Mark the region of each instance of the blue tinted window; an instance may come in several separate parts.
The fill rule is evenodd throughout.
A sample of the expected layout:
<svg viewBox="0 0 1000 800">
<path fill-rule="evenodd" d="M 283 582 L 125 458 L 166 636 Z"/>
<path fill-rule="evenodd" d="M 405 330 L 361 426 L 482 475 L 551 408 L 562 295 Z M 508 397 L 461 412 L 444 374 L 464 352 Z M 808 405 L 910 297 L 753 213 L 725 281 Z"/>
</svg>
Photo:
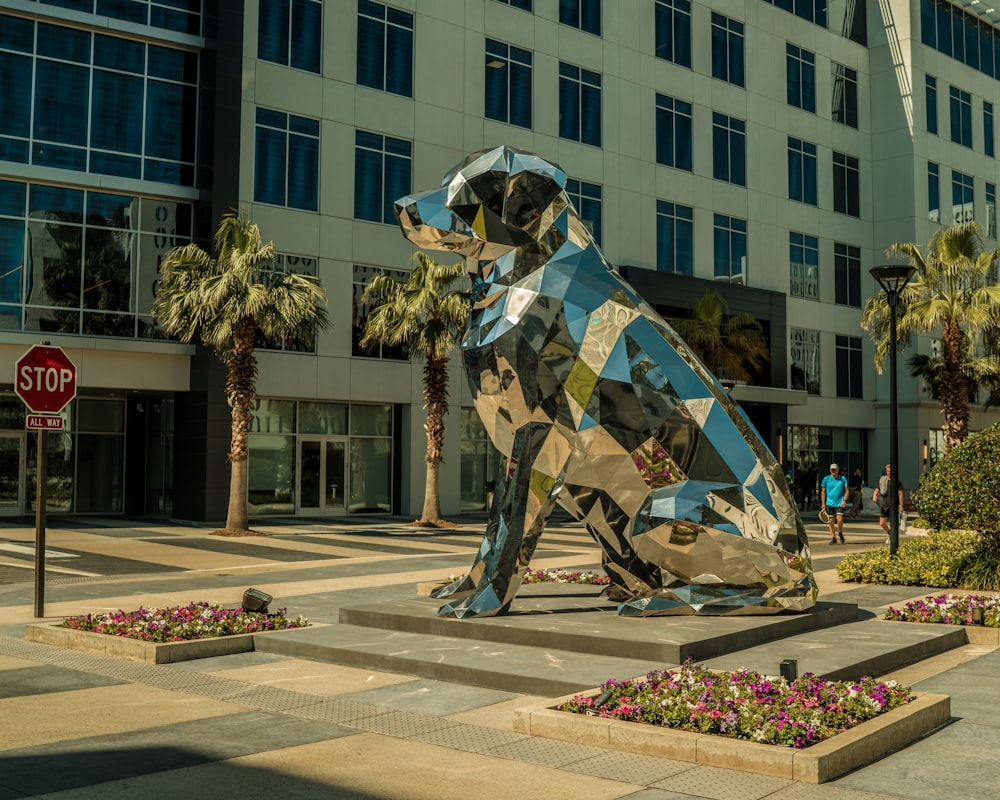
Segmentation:
<svg viewBox="0 0 1000 800">
<path fill-rule="evenodd" d="M 196 90 L 190 86 L 150 80 L 147 84 L 145 152 L 147 156 L 191 163 L 194 159 L 194 138 L 184 133 L 195 129 L 196 113 Z"/>
<path fill-rule="evenodd" d="M 975 220 L 974 207 L 974 177 L 952 170 L 952 200 L 953 222 L 958 223 L 965 223 Z"/>
<path fill-rule="evenodd" d="M 744 72 L 744 28 L 743 23 L 713 12 L 711 16 L 712 76 L 741 87 L 745 85 Z"/>
<path fill-rule="evenodd" d="M 320 72 L 322 20 L 322 3 L 317 0 L 259 0 L 258 40 L 258 55 L 260 59 L 316 73 Z"/>
<path fill-rule="evenodd" d="M 657 57 L 687 67 L 691 66 L 691 8 L 689 0 L 657 0 L 654 7 L 654 17 L 655 53 Z"/>
<path fill-rule="evenodd" d="M 411 191 L 412 159 L 412 144 L 407 141 L 360 130 L 356 134 L 355 159 L 355 186 L 354 216 L 358 219 L 395 224 L 393 203 Z"/>
<path fill-rule="evenodd" d="M 260 0 L 258 12 L 258 58 L 264 60 L 284 65 L 288 64 L 290 28 L 289 22 L 290 0 Z"/>
<path fill-rule="evenodd" d="M 39 23 L 37 35 L 37 55 L 85 64 L 89 64 L 91 60 L 91 34 L 86 31 Z"/>
<path fill-rule="evenodd" d="M 788 104 L 810 112 L 815 112 L 815 54 L 791 44 L 786 44 L 786 64 L 787 100 Z"/>
<path fill-rule="evenodd" d="M 0 136 L 28 137 L 30 133 L 32 59 L 28 57 L 11 53 L 0 52 L 0 105 L 4 109 L 0 115 Z"/>
<path fill-rule="evenodd" d="M 34 45 L 34 24 L 29 20 L 4 15 L 0 15 L 0 48 L 21 52 L 32 53 Z"/>
<path fill-rule="evenodd" d="M 692 104 L 657 93 L 656 100 L 656 159 L 658 163 L 688 171 L 692 171 Z"/>
<path fill-rule="evenodd" d="M 123 153 L 141 154 L 143 141 L 142 133 L 143 115 L 143 81 L 141 77 L 95 70 L 93 78 L 93 104 L 91 120 L 91 147 Z M 108 124 L 108 120 L 114 120 L 114 124 Z"/>
<path fill-rule="evenodd" d="M 818 240 L 815 236 L 794 232 L 789 232 L 790 289 L 790 295 L 813 300 L 819 300 L 819 259 Z"/>
<path fill-rule="evenodd" d="M 863 395 L 862 390 L 862 345 L 860 337 L 845 336 L 837 334 L 835 339 L 836 347 L 837 397 L 862 399 Z"/>
<path fill-rule="evenodd" d="M 256 201 L 314 211 L 318 208 L 319 151 L 319 121 L 268 109 L 258 108 L 256 117 L 254 195 Z"/>
<path fill-rule="evenodd" d="M 559 72 L 559 133 L 560 137 L 601 147 L 601 74 L 568 64 L 560 63 Z"/>
<path fill-rule="evenodd" d="M 794 200 L 813 205 L 817 205 L 817 152 L 815 144 L 803 141 L 792 137 L 788 137 L 788 184 L 789 198 Z"/>
<path fill-rule="evenodd" d="M 129 41 L 97 34 L 94 38 L 94 66 L 142 75 L 145 69 L 145 48 L 142 43 Z"/>
<path fill-rule="evenodd" d="M 498 0 L 502 3 L 531 13 L 533 9 L 533 0 Z"/>
<path fill-rule="evenodd" d="M 530 129 L 532 122 L 532 52 L 487 38 L 485 60 L 485 117 Z"/>
<path fill-rule="evenodd" d="M 861 289 L 861 263 L 860 248 L 842 243 L 835 243 L 834 253 L 835 257 L 834 266 L 835 270 L 835 303 L 843 305 L 847 305 L 860 308 L 862 304 Z"/>
<path fill-rule="evenodd" d="M 949 99 L 951 130 L 951 140 L 967 147 L 972 147 L 972 112 L 971 97 L 969 93 L 952 86 L 949 92 Z"/>
<path fill-rule="evenodd" d="M 693 208 L 666 201 L 656 200 L 656 221 L 657 245 L 656 268 L 660 271 L 689 275 L 693 275 Z"/>
<path fill-rule="evenodd" d="M 987 101 L 983 101 L 983 121 L 984 143 L 984 150 L 985 154 L 992 157 L 994 154 L 995 145 L 994 138 L 994 127 L 993 104 Z"/>
<path fill-rule="evenodd" d="M 833 64 L 833 73 L 832 119 L 837 122 L 854 128 L 858 128 L 858 86 L 856 70 L 847 67 L 839 64 Z"/>
<path fill-rule="evenodd" d="M 187 83 L 195 83 L 198 79 L 198 59 L 196 54 L 180 50 L 150 45 L 148 49 L 148 74 L 152 77 Z"/>
<path fill-rule="evenodd" d="M 595 242 L 600 246 L 602 241 L 602 190 L 601 186 L 569 178 L 566 185 L 566 192 L 581 218 L 592 234 Z"/>
<path fill-rule="evenodd" d="M 0 218 L 0 302 L 7 303 L 20 303 L 22 299 L 22 287 L 24 256 L 24 245 L 25 237 L 24 224 L 22 220 L 4 219 Z M 0 328 L 6 327 L 0 320 Z"/>
<path fill-rule="evenodd" d="M 997 77 L 1000 73 L 1000 33 L 989 23 L 944 0 L 921 0 L 920 9 L 921 39 L 922 43 L 991 77 Z"/>
<path fill-rule="evenodd" d="M 937 97 L 937 88 L 936 79 L 928 74 L 925 79 L 926 128 L 928 133 L 937 134 L 938 130 Z"/>
<path fill-rule="evenodd" d="M 601 32 L 601 0 L 559 0 L 559 22 L 599 36 Z"/>
<path fill-rule="evenodd" d="M 413 51 L 413 15 L 369 0 L 358 0 L 357 84 L 409 97 L 412 96 Z"/>
<path fill-rule="evenodd" d="M 23 183 L 11 181 L 4 181 L 0 180 L 0 215 L 8 215 L 23 216 L 25 213 L 25 208 L 27 192 L 27 185 Z"/>
<path fill-rule="evenodd" d="M 744 121 L 718 113 L 713 113 L 713 178 L 740 185 L 746 185 L 746 141 Z"/>
<path fill-rule="evenodd" d="M 834 211 L 856 217 L 860 217 L 860 186 L 859 163 L 858 159 L 841 153 L 833 152 Z"/>
<path fill-rule="evenodd" d="M 713 239 L 714 278 L 719 279 L 727 279 L 732 282 L 746 284 L 747 227 L 746 220 L 723 215 L 714 214 Z"/>
<path fill-rule="evenodd" d="M 928 162 L 928 213 L 929 219 L 935 222 L 941 222 L 940 207 L 940 185 L 939 164 Z"/>
<path fill-rule="evenodd" d="M 89 70 L 84 67 L 78 67 L 56 62 L 39 60 L 36 65 L 36 82 L 34 100 L 34 126 L 33 133 L 36 140 L 72 145 L 86 145 L 87 131 L 82 121 L 88 119 L 89 91 Z"/>
</svg>

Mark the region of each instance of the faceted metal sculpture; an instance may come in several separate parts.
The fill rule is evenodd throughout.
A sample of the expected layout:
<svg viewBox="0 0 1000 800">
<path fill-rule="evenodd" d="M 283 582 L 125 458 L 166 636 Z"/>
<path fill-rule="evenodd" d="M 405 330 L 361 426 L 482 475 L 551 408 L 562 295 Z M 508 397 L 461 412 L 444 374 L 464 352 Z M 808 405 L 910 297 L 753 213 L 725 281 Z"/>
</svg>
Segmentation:
<svg viewBox="0 0 1000 800">
<path fill-rule="evenodd" d="M 663 319 L 611 268 L 565 194 L 566 172 L 536 154 L 500 147 L 471 155 L 444 177 L 441 188 L 398 199 L 395 210 L 405 236 L 418 247 L 462 253 L 475 274 L 470 322 L 462 347 L 477 409 L 493 443 L 506 458 L 497 481 L 486 534 L 469 574 L 435 594 L 450 599 L 437 613 L 451 617 L 488 616 L 507 612 L 555 503 L 584 523 L 603 550 L 603 564 L 621 615 L 702 614 L 762 614 L 809 609 L 817 600 L 806 535 L 781 469 L 741 409 Z"/>
</svg>

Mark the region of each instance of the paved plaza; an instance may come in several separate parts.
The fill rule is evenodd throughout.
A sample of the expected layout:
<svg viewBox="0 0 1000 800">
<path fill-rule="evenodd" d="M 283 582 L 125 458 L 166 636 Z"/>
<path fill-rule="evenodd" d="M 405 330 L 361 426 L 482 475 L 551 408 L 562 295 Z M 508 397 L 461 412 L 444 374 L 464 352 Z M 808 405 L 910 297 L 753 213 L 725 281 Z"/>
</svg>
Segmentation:
<svg viewBox="0 0 1000 800">
<path fill-rule="evenodd" d="M 532 737 L 512 731 L 512 712 L 538 695 L 258 651 L 168 665 L 144 664 L 25 641 L 24 628 L 33 619 L 33 519 L 0 522 L 0 797 L 96 798 L 401 798 L 591 798 L 753 800 L 1000 799 L 994 766 L 1000 745 L 1000 652 L 966 644 L 889 674 L 919 690 L 952 695 L 951 724 L 905 749 L 828 784 L 818 785 Z M 463 518 L 453 530 L 417 530 L 398 518 L 269 521 L 255 527 L 267 536 L 236 538 L 210 536 L 211 529 L 147 520 L 52 517 L 48 525 L 45 617 L 52 621 L 71 614 L 204 600 L 236 605 L 250 585 L 274 595 L 273 607 L 304 615 L 319 626 L 337 625 L 341 608 L 415 597 L 418 586 L 467 569 L 481 537 L 482 519 Z M 857 604 L 865 616 L 927 592 L 917 588 L 839 584 L 833 566 L 846 553 L 881 546 L 883 535 L 872 517 L 846 524 L 846 545 L 828 545 L 825 526 L 807 520 L 822 600 Z M 596 569 L 600 553 L 580 527 L 557 522 L 543 537 L 532 566 Z M 809 648 L 850 649 L 850 638 L 815 635 Z"/>
</svg>

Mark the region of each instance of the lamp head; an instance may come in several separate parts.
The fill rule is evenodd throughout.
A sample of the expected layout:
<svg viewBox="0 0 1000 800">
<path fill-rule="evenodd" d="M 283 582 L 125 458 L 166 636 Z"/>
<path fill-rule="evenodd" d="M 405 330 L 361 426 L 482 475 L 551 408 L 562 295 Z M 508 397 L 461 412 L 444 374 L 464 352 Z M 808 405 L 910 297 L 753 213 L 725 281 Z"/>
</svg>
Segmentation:
<svg viewBox="0 0 1000 800">
<path fill-rule="evenodd" d="M 916 273 L 916 268 L 911 265 L 886 265 L 872 268 L 868 271 L 879 284 L 882 289 L 891 295 L 896 295 L 904 288 Z"/>
</svg>

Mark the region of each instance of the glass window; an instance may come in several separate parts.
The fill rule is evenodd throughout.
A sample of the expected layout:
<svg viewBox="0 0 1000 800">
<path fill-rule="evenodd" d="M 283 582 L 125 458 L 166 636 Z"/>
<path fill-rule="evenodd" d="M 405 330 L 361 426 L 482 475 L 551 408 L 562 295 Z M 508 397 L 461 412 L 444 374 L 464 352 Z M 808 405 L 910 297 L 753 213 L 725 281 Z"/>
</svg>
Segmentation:
<svg viewBox="0 0 1000 800">
<path fill-rule="evenodd" d="M 392 405 L 382 405 L 352 404 L 350 411 L 350 435 L 355 436 L 392 436 Z"/>
<path fill-rule="evenodd" d="M 356 135 L 355 158 L 355 180 L 354 217 L 360 219 L 395 224 L 393 203 L 411 191 L 412 158 L 412 144 L 408 141 L 365 131 L 357 130 Z"/>
<path fill-rule="evenodd" d="M 827 27 L 827 0 L 765 0 L 773 5 L 825 28 Z M 839 32 L 853 40 L 865 43 L 866 32 L 864 27 L 865 7 L 864 0 L 860 0 L 849 9 L 845 9 L 847 13 L 839 26 Z"/>
<path fill-rule="evenodd" d="M 597 73 L 566 63 L 559 63 L 559 133 L 560 137 L 600 147 L 602 139 L 601 134 L 601 75 Z"/>
<path fill-rule="evenodd" d="M 312 402 L 299 402 L 298 407 L 298 432 L 302 434 L 337 435 L 347 435 L 348 405 L 340 403 Z"/>
<path fill-rule="evenodd" d="M 855 70 L 839 64 L 833 64 L 832 117 L 834 121 L 854 128 L 858 128 L 858 91 L 857 74 Z"/>
<path fill-rule="evenodd" d="M 835 341 L 836 353 L 837 396 L 847 398 L 862 399 L 862 343 L 860 337 L 847 336 L 838 334 Z"/>
<path fill-rule="evenodd" d="M 258 55 L 260 59 L 315 73 L 320 73 L 322 21 L 322 0 L 259 0 L 258 35 Z"/>
<path fill-rule="evenodd" d="M 349 508 L 350 513 L 367 513 L 392 512 L 391 495 L 393 469 L 392 458 L 392 439 L 384 438 L 352 438 L 350 445 L 350 485 Z M 355 405 L 352 408 L 352 419 L 359 406 Z"/>
<path fill-rule="evenodd" d="M 995 149 L 994 130 L 993 103 L 983 100 L 983 122 L 984 144 L 984 151 L 987 156 L 993 157 Z"/>
<path fill-rule="evenodd" d="M 861 288 L 861 259 L 859 247 L 837 242 L 834 246 L 834 253 L 835 303 L 845 305 L 861 308 L 862 303 Z"/>
<path fill-rule="evenodd" d="M 296 458 L 296 438 L 291 435 L 274 435 L 250 433 L 248 445 L 249 449 L 247 466 L 248 514 L 252 516 L 270 514 L 295 514 Z"/>
<path fill-rule="evenodd" d="M 460 420 L 461 436 L 461 488 L 460 492 L 461 506 L 462 510 L 479 510 L 487 508 L 495 489 L 495 481 L 499 455 L 491 443 L 475 409 L 462 408 Z"/>
<path fill-rule="evenodd" d="M 259 107 L 256 114 L 256 130 L 254 199 L 261 202 L 313 211 L 318 209 L 319 139 L 320 121 Z"/>
<path fill-rule="evenodd" d="M 996 185 L 993 183 L 985 183 L 985 194 L 987 218 L 987 236 L 993 239 L 997 239 L 996 200 Z"/>
<path fill-rule="evenodd" d="M 193 186 L 196 150 L 199 67 L 199 54 L 70 28 L 0 15 L 0 108 L 5 109 L 0 122 L 0 159 L 120 177 Z"/>
<path fill-rule="evenodd" d="M 786 77 L 787 101 L 789 105 L 811 112 L 815 113 L 815 54 L 787 42 L 786 47 Z"/>
<path fill-rule="evenodd" d="M 715 179 L 725 181 L 742 186 L 746 186 L 746 142 L 745 121 L 714 112 L 713 117 L 713 175 Z"/>
<path fill-rule="evenodd" d="M 414 17 L 411 13 L 368 0 L 358 0 L 357 67 L 357 84 L 412 98 L 414 35 Z"/>
<path fill-rule="evenodd" d="M 817 237 L 795 232 L 789 232 L 790 284 L 790 295 L 818 301 L 818 274 L 819 250 Z"/>
<path fill-rule="evenodd" d="M 282 253 L 276 253 L 273 264 L 269 268 L 260 270 L 260 279 L 265 284 L 289 274 L 317 276 L 317 259 L 312 257 Z M 299 338 L 293 338 L 285 340 L 266 339 L 258 329 L 254 344 L 256 348 L 290 352 L 315 352 L 315 336 L 311 345 L 307 345 Z"/>
<path fill-rule="evenodd" d="M 928 216 L 931 221 L 940 222 L 940 184 L 939 165 L 932 162 L 928 162 Z"/>
<path fill-rule="evenodd" d="M 371 303 L 366 304 L 361 301 L 365 289 L 375 275 L 384 274 L 401 283 L 406 282 L 410 275 L 406 272 L 365 266 L 355 265 L 353 269 L 352 316 L 352 355 L 368 357 L 409 361 L 408 349 L 403 346 L 388 346 L 375 343 L 367 349 L 362 349 L 360 345 L 368 315 L 374 307 Z"/>
<path fill-rule="evenodd" d="M 656 98 L 656 159 L 658 163 L 692 172 L 692 107 L 690 103 L 657 93 Z"/>
<path fill-rule="evenodd" d="M 964 223 L 974 221 L 975 217 L 974 210 L 974 177 L 952 170 L 952 187 L 953 219 L 955 223 Z"/>
<path fill-rule="evenodd" d="M 972 147 L 972 110 L 971 97 L 969 93 L 952 86 L 949 92 L 949 99 L 951 130 L 951 140 L 967 147 Z"/>
<path fill-rule="evenodd" d="M 485 117 L 530 129 L 532 124 L 532 52 L 497 41 L 486 39 L 485 54 Z"/>
<path fill-rule="evenodd" d="M 938 134 L 937 90 L 936 78 L 928 75 L 925 78 L 926 129 L 928 133 L 934 134 Z"/>
<path fill-rule="evenodd" d="M 817 152 L 815 144 L 788 137 L 788 190 L 790 199 L 817 206 Z"/>
<path fill-rule="evenodd" d="M 834 211 L 856 217 L 860 217 L 860 187 L 859 162 L 857 158 L 840 153 L 833 152 Z"/>
<path fill-rule="evenodd" d="M 732 283 L 746 284 L 747 226 L 746 220 L 715 214 L 713 235 L 714 253 L 714 279 L 719 280 L 726 280 Z"/>
<path fill-rule="evenodd" d="M 499 0 L 501 3 L 529 12 L 529 13 L 533 11 L 533 0 Z"/>
<path fill-rule="evenodd" d="M 657 57 L 685 67 L 691 67 L 691 9 L 690 0 L 656 0 L 654 7 L 655 51 Z"/>
<path fill-rule="evenodd" d="M 745 86 L 744 69 L 744 27 L 743 23 L 713 12 L 711 16 L 712 70 L 713 77 L 739 86 Z"/>
<path fill-rule="evenodd" d="M 250 433 L 295 433 L 295 401 L 263 398 L 257 398 L 251 402 L 249 429 Z"/>
<path fill-rule="evenodd" d="M 660 200 L 656 200 L 656 219 L 657 251 L 656 268 L 660 271 L 689 275 L 693 275 L 693 209 L 687 206 Z"/>
<path fill-rule="evenodd" d="M 560 23 L 600 36 L 601 32 L 601 0 L 559 0 L 559 19 Z"/>
<path fill-rule="evenodd" d="M 794 328 L 790 328 L 790 334 L 791 346 L 790 351 L 792 389 L 806 390 L 808 394 L 819 395 L 820 391 L 819 354 L 819 331 Z"/>
<path fill-rule="evenodd" d="M 576 209 L 581 219 L 589 230 L 598 246 L 602 244 L 602 186 L 585 182 L 576 179 L 568 178 L 566 186 L 566 193 Z"/>
</svg>

